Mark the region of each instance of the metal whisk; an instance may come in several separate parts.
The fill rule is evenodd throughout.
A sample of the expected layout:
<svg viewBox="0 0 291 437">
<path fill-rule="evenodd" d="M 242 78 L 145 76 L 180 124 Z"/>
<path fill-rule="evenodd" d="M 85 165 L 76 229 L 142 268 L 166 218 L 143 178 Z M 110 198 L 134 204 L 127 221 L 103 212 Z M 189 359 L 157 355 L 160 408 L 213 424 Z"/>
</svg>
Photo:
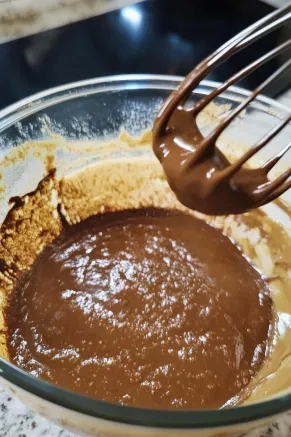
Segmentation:
<svg viewBox="0 0 291 437">
<path fill-rule="evenodd" d="M 184 106 L 191 93 L 208 74 L 212 69 L 255 41 L 281 26 L 291 19 L 291 3 L 265 17 L 241 32 L 226 43 L 200 63 L 183 81 L 178 88 L 165 101 L 154 123 L 153 134 L 154 151 L 162 163 L 170 185 L 180 201 L 190 208 L 209 214 L 219 214 L 240 213 L 265 204 L 275 199 L 291 187 L 291 183 L 288 179 L 291 175 L 291 167 L 275 180 L 270 181 L 267 176 L 270 171 L 291 147 L 291 142 L 267 162 L 259 169 L 247 169 L 242 166 L 281 131 L 291 121 L 291 112 L 272 129 L 256 144 L 234 163 L 230 163 L 216 146 L 217 139 L 238 114 L 245 108 L 291 65 L 291 58 L 251 93 L 252 94 L 221 120 L 215 129 L 207 136 L 203 137 L 197 127 L 196 120 L 199 113 L 217 96 L 225 90 L 273 58 L 291 47 L 291 39 L 283 43 L 244 68 L 200 100 L 190 109 Z"/>
</svg>

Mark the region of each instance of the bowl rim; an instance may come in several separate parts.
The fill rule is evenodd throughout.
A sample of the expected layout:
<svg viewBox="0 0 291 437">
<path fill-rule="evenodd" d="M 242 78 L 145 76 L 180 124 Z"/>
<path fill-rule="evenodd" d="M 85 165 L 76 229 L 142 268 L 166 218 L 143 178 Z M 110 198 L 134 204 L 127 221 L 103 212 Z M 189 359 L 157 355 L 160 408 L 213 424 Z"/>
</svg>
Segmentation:
<svg viewBox="0 0 291 437">
<path fill-rule="evenodd" d="M 33 94 L 14 103 L 0 110 L 0 132 L 21 119 L 38 111 L 47 107 L 52 106 L 61 102 L 92 93 L 109 91 L 111 86 L 116 90 L 116 83 L 120 82 L 123 84 L 131 82 L 135 83 L 125 88 L 137 89 L 140 88 L 140 82 L 150 81 L 152 86 L 143 84 L 141 88 L 153 88 L 153 82 L 168 83 L 168 87 L 162 86 L 163 89 L 171 89 L 185 78 L 181 76 L 171 75 L 137 74 L 126 74 L 122 75 L 114 75 L 88 79 L 69 83 L 55 87 Z M 279 111 L 290 112 L 290 108 L 266 96 L 259 94 L 253 102 L 258 102 L 272 107 Z M 234 94 L 241 97 L 246 97 L 250 96 L 251 92 L 241 87 L 235 86 L 231 86 L 220 95 L 225 95 Z M 222 84 L 216 81 L 204 80 L 199 84 L 203 87 L 214 88 Z M 84 87 L 94 86 L 94 85 L 101 86 L 98 92 L 95 88 L 92 92 L 81 89 Z M 161 89 L 158 85 L 157 89 Z"/>
<path fill-rule="evenodd" d="M 0 357 L 0 376 L 9 382 L 30 393 L 62 407 L 93 417 L 113 422 L 150 428 L 179 429 L 207 429 L 235 425 L 241 423 L 246 423 L 278 415 L 291 409 L 291 393 L 258 403 L 221 410 L 160 410 L 126 406 L 102 401 L 63 389 L 27 373 Z M 114 84 L 121 82 L 120 90 L 125 90 L 124 83 L 136 82 L 136 88 L 139 88 L 138 84 L 144 81 L 150 81 L 148 88 L 155 82 L 168 83 L 170 89 L 174 89 L 174 85 L 178 83 L 184 78 L 177 76 L 142 74 L 130 74 L 104 77 L 79 81 L 56 87 L 38 93 L 17 102 L 0 111 L 0 132 L 16 122 L 15 114 L 19 120 L 48 106 L 57 104 L 63 101 L 71 99 L 87 93 L 78 89 L 94 85 Z M 256 101 L 281 111 L 290 112 L 289 108 L 267 97 L 260 95 Z M 241 97 L 250 96 L 250 91 L 235 86 L 229 88 L 229 92 Z M 210 88 L 217 87 L 220 83 L 212 81 L 202 81 L 201 85 Z M 77 90 L 77 94 L 68 94 L 66 92 Z M 65 93 L 56 99 L 55 96 L 59 93 Z M 100 91 L 109 91 L 104 86 Z"/>
</svg>

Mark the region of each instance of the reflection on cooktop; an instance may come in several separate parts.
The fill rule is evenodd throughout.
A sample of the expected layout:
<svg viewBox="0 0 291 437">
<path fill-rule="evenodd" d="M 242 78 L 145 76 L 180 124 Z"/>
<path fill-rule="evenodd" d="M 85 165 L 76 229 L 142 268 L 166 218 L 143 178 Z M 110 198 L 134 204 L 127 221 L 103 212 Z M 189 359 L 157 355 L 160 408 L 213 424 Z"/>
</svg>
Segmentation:
<svg viewBox="0 0 291 437">
<path fill-rule="evenodd" d="M 270 6 L 255 0 L 222 0 L 218 2 L 214 0 L 153 0 L 131 6 L 100 16 L 4 44 L 0 45 L 0 108 L 31 94 L 50 87 L 73 81 L 99 76 L 128 73 L 151 73 L 185 75 L 204 57 L 240 30 L 272 10 Z M 282 29 L 270 35 L 234 57 L 212 73 L 208 79 L 222 80 L 284 39 L 288 30 Z M 250 89 L 260 82 L 282 62 L 281 58 L 272 61 L 244 81 L 243 85 Z M 269 90 L 269 94 L 274 95 L 291 85 L 288 74 L 274 87 Z"/>
</svg>

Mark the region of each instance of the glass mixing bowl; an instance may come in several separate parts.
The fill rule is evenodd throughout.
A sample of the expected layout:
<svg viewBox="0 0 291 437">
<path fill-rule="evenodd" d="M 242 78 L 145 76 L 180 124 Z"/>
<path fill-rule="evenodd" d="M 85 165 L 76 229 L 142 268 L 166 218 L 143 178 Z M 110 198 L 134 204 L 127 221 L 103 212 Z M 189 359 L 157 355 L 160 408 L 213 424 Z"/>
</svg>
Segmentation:
<svg viewBox="0 0 291 437">
<path fill-rule="evenodd" d="M 181 79 L 173 76 L 129 75 L 89 80 L 59 87 L 35 95 L 0 111 L 0 164 L 9 153 L 25 141 L 48 138 L 51 132 L 61 135 L 70 140 L 115 138 L 123 127 L 134 137 L 151 127 L 156 114 L 166 96 L 176 87 Z M 0 370 L 1 384 L 8 388 L 32 409 L 76 433 L 91 436 L 157 436 L 182 435 L 225 436 L 244 432 L 271 422 L 279 415 L 291 409 L 291 391 L 262 402 L 230 409 L 207 411 L 162 411 L 128 407 L 100 401 L 61 389 L 24 372 L 11 364 L 4 358 L 0 358 Z M 251 145 L 284 116 L 289 109 L 266 97 L 260 95 L 224 134 L 230 142 Z M 19 166 L 5 177 L 5 191 L 0 202 L 0 212 L 2 220 L 7 212 L 8 199 L 12 196 L 23 194 L 36 185 L 43 175 L 44 168 Z M 250 93 L 242 89 L 233 87 L 215 100 L 225 112 L 236 105 Z M 283 132 L 262 153 L 266 156 L 285 145 L 291 137 L 291 126 L 287 126 Z M 193 93 L 191 99 L 194 101 L 211 92 L 216 83 L 205 81 Z M 274 206 L 267 212 L 286 227 L 290 229 L 290 217 Z M 62 162 L 68 158 L 62 156 L 57 158 Z M 290 153 L 283 162 L 290 162 Z M 290 193 L 285 198 L 290 201 Z"/>
</svg>

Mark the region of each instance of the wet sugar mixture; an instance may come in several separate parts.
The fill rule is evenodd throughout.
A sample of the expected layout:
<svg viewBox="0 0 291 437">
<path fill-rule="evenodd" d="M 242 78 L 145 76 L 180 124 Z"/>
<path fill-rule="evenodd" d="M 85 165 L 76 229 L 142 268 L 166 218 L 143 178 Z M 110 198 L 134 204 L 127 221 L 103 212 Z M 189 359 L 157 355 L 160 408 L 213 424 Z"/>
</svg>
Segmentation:
<svg viewBox="0 0 291 437">
<path fill-rule="evenodd" d="M 244 398 L 245 389 L 264 363 L 266 357 L 272 318 L 272 303 L 268 286 L 259 273 L 248 261 L 232 241 L 219 230 L 184 212 L 148 208 L 99 214 L 72 225 L 65 225 L 59 237 L 46 247 L 34 262 L 31 269 L 19 278 L 10 298 L 6 313 L 9 355 L 12 362 L 26 371 L 62 387 L 100 399 L 121 404 L 164 409 L 220 408 L 230 401 L 239 402 Z"/>
</svg>

